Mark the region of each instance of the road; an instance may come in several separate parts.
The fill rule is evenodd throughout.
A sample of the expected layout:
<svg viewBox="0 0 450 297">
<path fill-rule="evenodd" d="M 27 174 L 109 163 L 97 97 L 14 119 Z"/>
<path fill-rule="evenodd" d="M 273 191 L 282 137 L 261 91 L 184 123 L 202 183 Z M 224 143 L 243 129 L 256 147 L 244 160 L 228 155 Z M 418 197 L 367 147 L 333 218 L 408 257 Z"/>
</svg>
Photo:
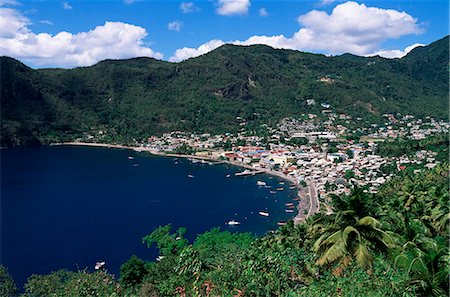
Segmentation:
<svg viewBox="0 0 450 297">
<path fill-rule="evenodd" d="M 311 216 L 320 210 L 320 204 L 319 204 L 317 191 L 314 183 L 310 182 L 309 184 L 308 182 L 308 187 L 310 202 L 310 207 L 308 213 L 306 217 L 307 218 Z"/>
</svg>

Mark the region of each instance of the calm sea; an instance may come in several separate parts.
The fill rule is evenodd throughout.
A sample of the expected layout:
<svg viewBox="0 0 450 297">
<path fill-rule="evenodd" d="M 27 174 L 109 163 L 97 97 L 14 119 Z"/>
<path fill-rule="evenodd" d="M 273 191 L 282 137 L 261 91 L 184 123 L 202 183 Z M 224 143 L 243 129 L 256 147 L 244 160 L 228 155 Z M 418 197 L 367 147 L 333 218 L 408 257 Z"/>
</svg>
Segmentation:
<svg viewBox="0 0 450 297">
<path fill-rule="evenodd" d="M 148 260 L 154 260 L 157 255 L 156 249 L 149 249 L 141 243 L 141 238 L 150 233 L 160 225 L 171 224 L 176 228 L 183 226 L 188 229 L 187 238 L 192 241 L 196 236 L 216 226 L 235 232 L 250 232 L 261 235 L 276 227 L 279 220 L 289 220 L 292 214 L 286 214 L 284 204 L 296 196 L 296 190 L 290 190 L 288 183 L 280 185 L 280 179 L 264 175 L 235 178 L 234 173 L 243 170 L 238 167 L 223 165 L 194 164 L 185 159 L 164 158 L 127 150 L 81 147 L 54 147 L 8 149 L 1 151 L 1 239 L 0 262 L 7 267 L 20 287 L 31 274 L 43 274 L 62 268 L 71 270 L 84 269 L 93 270 L 96 261 L 106 261 L 108 270 L 118 276 L 119 266 L 133 254 Z M 224 223 L 233 219 L 241 222 L 240 226 L 230 227 Z M 256 186 L 258 179 L 266 182 L 272 189 Z M 258 215 L 258 211 L 269 211 L 271 216 L 265 217 Z M 269 192 L 283 186 L 285 191 Z"/>
</svg>

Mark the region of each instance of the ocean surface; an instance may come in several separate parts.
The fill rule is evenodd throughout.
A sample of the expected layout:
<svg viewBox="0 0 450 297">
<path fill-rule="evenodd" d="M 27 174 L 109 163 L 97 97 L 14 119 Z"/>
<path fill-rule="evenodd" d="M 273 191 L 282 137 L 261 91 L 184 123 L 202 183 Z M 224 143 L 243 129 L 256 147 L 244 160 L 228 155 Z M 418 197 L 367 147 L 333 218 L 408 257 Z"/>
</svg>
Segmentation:
<svg viewBox="0 0 450 297">
<path fill-rule="evenodd" d="M 81 147 L 51 147 L 6 149 L 1 151 L 1 229 L 0 262 L 7 267 L 18 285 L 22 286 L 31 274 L 46 274 L 61 268 L 72 270 L 85 269 L 92 271 L 96 261 L 106 261 L 107 269 L 118 277 L 120 265 L 133 255 L 152 261 L 157 255 L 156 248 L 148 249 L 140 240 L 160 225 L 172 224 L 175 229 L 181 226 L 188 228 L 187 238 L 192 242 L 197 235 L 217 226 L 224 230 L 235 232 L 251 232 L 259 236 L 277 227 L 277 222 L 291 219 L 295 214 L 286 213 L 284 204 L 296 196 L 296 190 L 289 188 L 289 183 L 281 184 L 281 179 L 266 175 L 237 177 L 233 174 L 244 169 L 228 165 L 211 165 L 192 162 L 186 159 L 156 157 L 144 152 L 116 149 Z M 231 220 L 241 221 L 241 225 L 232 227 L 224 224 Z M 271 188 L 259 187 L 255 184 L 259 180 L 265 181 Z M 258 215 L 258 211 L 268 211 L 271 216 L 265 217 Z M 282 186 L 284 191 L 272 192 Z"/>
</svg>

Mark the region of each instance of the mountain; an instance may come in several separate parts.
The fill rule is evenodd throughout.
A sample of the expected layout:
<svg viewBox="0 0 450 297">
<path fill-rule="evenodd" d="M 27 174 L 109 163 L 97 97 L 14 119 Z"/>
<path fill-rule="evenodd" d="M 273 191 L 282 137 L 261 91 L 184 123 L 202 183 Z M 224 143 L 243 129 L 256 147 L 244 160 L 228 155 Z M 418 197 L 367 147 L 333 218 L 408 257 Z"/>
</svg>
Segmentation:
<svg viewBox="0 0 450 297">
<path fill-rule="evenodd" d="M 449 36 L 427 46 L 417 48 L 401 59 L 386 59 L 379 57 L 360 57 L 348 54 L 333 57 L 290 50 L 281 50 L 262 45 L 246 46 L 225 45 L 207 54 L 178 63 L 173 63 L 147 58 L 137 58 L 125 60 L 106 60 L 92 66 L 72 69 L 32 69 L 9 57 L 0 57 L 1 79 L 1 147 L 28 145 L 73 139 L 85 133 L 96 133 L 100 130 L 106 133 L 105 141 L 125 142 L 172 130 L 184 130 L 202 132 L 214 132 L 237 131 L 239 127 L 236 117 L 246 119 L 249 130 L 264 122 L 272 125 L 285 116 L 297 116 L 303 113 L 321 113 L 320 103 L 329 103 L 335 113 L 345 113 L 371 121 L 379 121 L 382 114 L 393 112 L 448 119 L 448 98 Z M 316 105 L 307 105 L 307 99 L 315 99 Z"/>
</svg>

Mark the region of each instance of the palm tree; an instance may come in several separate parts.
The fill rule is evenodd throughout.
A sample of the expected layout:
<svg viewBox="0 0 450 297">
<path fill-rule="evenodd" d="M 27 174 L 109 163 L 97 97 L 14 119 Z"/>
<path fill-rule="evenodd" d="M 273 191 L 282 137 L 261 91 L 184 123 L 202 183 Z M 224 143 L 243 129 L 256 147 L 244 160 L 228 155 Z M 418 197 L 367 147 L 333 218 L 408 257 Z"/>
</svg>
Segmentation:
<svg viewBox="0 0 450 297">
<path fill-rule="evenodd" d="M 401 252 L 395 257 L 395 266 L 405 268 L 411 279 L 407 286 L 408 290 L 423 296 L 448 296 L 448 277 L 450 270 L 450 260 L 449 251 L 445 237 L 438 237 L 435 239 L 424 236 L 422 234 L 418 234 L 412 241 L 406 242 L 402 247 Z"/>
<path fill-rule="evenodd" d="M 317 254 L 318 258 L 316 264 L 320 266 L 332 263 L 340 260 L 344 267 L 348 259 L 355 259 L 360 266 L 366 268 L 370 266 L 373 259 L 372 250 L 384 251 L 394 246 L 394 241 L 390 234 L 382 229 L 382 225 L 377 219 L 370 215 L 375 209 L 370 199 L 372 196 L 363 192 L 361 188 L 355 186 L 349 196 L 333 196 L 334 213 L 330 215 L 318 214 L 313 219 L 309 231 L 312 236 L 317 238 L 313 246 L 313 251 Z"/>
<path fill-rule="evenodd" d="M 316 264 L 320 266 L 324 265 L 348 258 L 354 258 L 361 267 L 366 268 L 370 267 L 373 257 L 371 253 L 372 250 L 385 250 L 391 248 L 394 242 L 391 236 L 385 231 L 381 229 L 381 223 L 371 216 L 367 216 L 360 219 L 355 219 L 354 224 L 350 224 L 331 226 L 314 242 L 313 250 L 317 253 L 318 257 Z"/>
</svg>

